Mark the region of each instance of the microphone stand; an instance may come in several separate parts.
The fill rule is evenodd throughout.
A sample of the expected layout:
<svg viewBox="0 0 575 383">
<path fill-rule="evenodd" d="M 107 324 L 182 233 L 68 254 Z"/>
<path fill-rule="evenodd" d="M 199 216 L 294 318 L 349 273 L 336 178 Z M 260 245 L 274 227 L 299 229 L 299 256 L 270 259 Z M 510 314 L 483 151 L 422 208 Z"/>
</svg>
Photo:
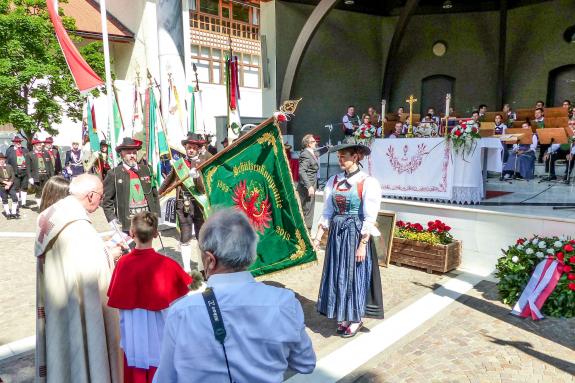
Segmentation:
<svg viewBox="0 0 575 383">
<path fill-rule="evenodd" d="M 331 140 L 331 136 L 333 128 L 333 124 L 329 123 L 331 124 L 326 124 L 324 127 L 329 129 L 329 133 L 328 144 L 326 145 L 330 146 L 332 145 Z M 330 159 L 330 153 L 331 153 L 328 149 L 327 158 L 326 178 L 326 183 L 328 179 L 329 181 L 329 177 Z"/>
</svg>

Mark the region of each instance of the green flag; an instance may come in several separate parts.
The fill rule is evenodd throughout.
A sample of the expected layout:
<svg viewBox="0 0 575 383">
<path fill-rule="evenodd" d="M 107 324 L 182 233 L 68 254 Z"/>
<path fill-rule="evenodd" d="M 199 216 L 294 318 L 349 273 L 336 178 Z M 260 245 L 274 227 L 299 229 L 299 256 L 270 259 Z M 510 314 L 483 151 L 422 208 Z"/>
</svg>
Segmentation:
<svg viewBox="0 0 575 383">
<path fill-rule="evenodd" d="M 148 138 L 147 155 L 148 153 L 148 163 L 151 167 L 153 171 L 153 182 L 154 186 L 159 187 L 162 182 L 160 154 L 160 144 L 159 146 L 160 138 L 157 127 L 158 123 L 157 105 L 153 88 L 149 88 L 149 101 L 147 104 L 148 109 L 146 112 L 147 116 Z M 165 135 L 163 138 L 165 143 Z"/>
<path fill-rule="evenodd" d="M 178 178 L 201 206 L 205 213 L 208 211 L 208 206 L 209 206 L 207 197 L 205 194 L 201 194 L 196 188 L 194 184 L 193 180 L 189 175 L 190 170 L 185 162 L 183 157 L 179 157 L 177 160 L 173 161 L 172 166 L 175 171 Z"/>
<path fill-rule="evenodd" d="M 114 131 L 114 135 L 116 143 L 115 147 L 118 143 L 122 141 L 121 137 L 122 135 L 123 125 L 122 120 L 117 101 L 116 95 L 114 92 L 113 105 L 113 111 Z"/>
<path fill-rule="evenodd" d="M 192 86 L 188 86 L 189 101 L 189 129 L 188 129 L 190 133 L 194 133 L 196 128 L 196 119 L 195 106 L 196 108 L 195 96 L 194 87 Z"/>
<path fill-rule="evenodd" d="M 99 138 L 97 133 L 94 118 L 95 120 L 95 114 L 94 109 L 90 102 L 90 98 L 88 98 L 87 103 L 87 116 L 88 134 L 90 145 L 92 152 L 95 152 L 100 150 Z"/>
<path fill-rule="evenodd" d="M 295 193 L 279 127 L 274 124 L 273 119 L 269 119 L 256 128 L 234 145 L 200 167 L 209 202 L 212 208 L 225 207 L 235 207 L 245 212 L 259 236 L 256 262 L 249 268 L 254 276 L 261 275 L 317 260 L 311 243 Z"/>
</svg>

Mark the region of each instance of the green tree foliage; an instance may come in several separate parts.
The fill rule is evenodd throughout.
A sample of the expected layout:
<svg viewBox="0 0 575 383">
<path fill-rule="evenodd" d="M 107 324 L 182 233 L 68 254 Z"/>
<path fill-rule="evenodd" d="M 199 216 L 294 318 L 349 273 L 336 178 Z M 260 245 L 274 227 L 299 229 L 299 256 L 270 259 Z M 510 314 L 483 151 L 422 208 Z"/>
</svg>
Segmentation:
<svg viewBox="0 0 575 383">
<path fill-rule="evenodd" d="M 10 124 L 30 141 L 34 134 L 42 129 L 51 134 L 57 133 L 52 126 L 57 123 L 61 123 L 63 114 L 77 122 L 82 118 L 83 99 L 76 87 L 58 43 L 46 7 L 46 0 L 0 0 L 0 124 Z M 92 68 L 103 78 L 104 64 L 101 42 L 94 42 L 81 46 L 80 51 Z M 75 30 L 75 21 L 68 17 L 63 17 L 63 23 L 67 30 Z M 75 41 L 80 42 L 79 37 L 74 37 Z"/>
</svg>

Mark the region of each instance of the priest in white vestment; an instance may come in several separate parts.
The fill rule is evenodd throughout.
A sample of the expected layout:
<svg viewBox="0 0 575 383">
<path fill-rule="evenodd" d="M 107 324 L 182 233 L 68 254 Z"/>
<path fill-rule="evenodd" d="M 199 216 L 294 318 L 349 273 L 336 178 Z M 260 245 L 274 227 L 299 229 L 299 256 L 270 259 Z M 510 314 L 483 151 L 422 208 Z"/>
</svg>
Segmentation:
<svg viewBox="0 0 575 383">
<path fill-rule="evenodd" d="M 107 307 L 107 293 L 113 262 L 113 252 L 108 250 L 92 224 L 88 214 L 98 209 L 103 192 L 103 185 L 97 176 L 85 174 L 73 179 L 70 185 L 70 195 L 45 210 L 38 218 L 35 252 L 37 259 L 37 310 L 35 382 L 61 383 L 122 382 L 122 361 L 119 346 L 119 326 L 117 309 Z"/>
</svg>

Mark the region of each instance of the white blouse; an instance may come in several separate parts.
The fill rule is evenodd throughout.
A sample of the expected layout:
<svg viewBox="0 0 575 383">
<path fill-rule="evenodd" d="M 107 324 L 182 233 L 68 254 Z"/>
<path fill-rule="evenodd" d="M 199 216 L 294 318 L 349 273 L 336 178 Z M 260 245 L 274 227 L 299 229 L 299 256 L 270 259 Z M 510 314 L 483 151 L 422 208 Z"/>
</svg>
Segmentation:
<svg viewBox="0 0 575 383">
<path fill-rule="evenodd" d="M 379 236 L 380 232 L 375 225 L 380 208 L 381 198 L 381 187 L 378 180 L 361 171 L 347 179 L 348 184 L 354 185 L 364 180 L 362 195 L 363 219 L 361 234 L 369 234 L 372 236 Z M 329 224 L 335 210 L 331 196 L 334 187 L 334 183 L 336 176 L 332 176 L 328 181 L 324 189 L 324 208 L 319 224 L 325 228 L 329 228 Z M 337 175 L 339 181 L 345 179 L 345 173 L 341 173 Z"/>
</svg>

